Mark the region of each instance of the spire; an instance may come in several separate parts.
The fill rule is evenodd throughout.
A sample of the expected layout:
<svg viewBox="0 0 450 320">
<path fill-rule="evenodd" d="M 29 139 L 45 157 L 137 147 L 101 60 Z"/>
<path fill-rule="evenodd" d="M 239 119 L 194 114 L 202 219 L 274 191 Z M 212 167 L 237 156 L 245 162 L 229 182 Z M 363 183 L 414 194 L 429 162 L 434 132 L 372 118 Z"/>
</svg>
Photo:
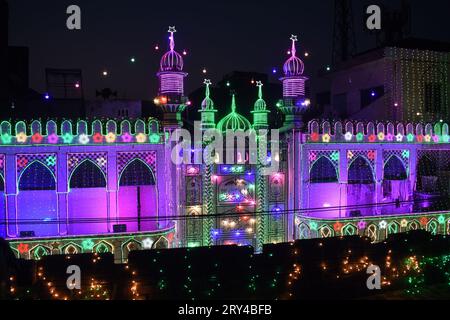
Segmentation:
<svg viewBox="0 0 450 320">
<path fill-rule="evenodd" d="M 205 79 L 203 83 L 205 84 L 205 97 L 202 102 L 201 105 L 201 110 L 199 111 L 215 111 L 214 108 L 214 103 L 210 97 L 210 88 L 211 82 L 209 79 Z"/>
<path fill-rule="evenodd" d="M 266 103 L 263 98 L 263 94 L 262 89 L 263 85 L 261 81 L 257 81 L 256 84 L 256 85 L 258 88 L 258 98 L 254 105 L 254 111 L 252 112 L 257 112 L 261 111 L 265 112 L 266 110 Z"/>
<path fill-rule="evenodd" d="M 261 81 L 257 81 L 256 84 L 256 85 L 258 88 L 258 98 L 261 99 L 262 99 L 263 95 L 262 94 L 262 87 L 263 85 Z"/>
<path fill-rule="evenodd" d="M 205 87 L 205 98 L 210 98 L 210 88 L 209 88 L 211 84 L 211 81 L 209 79 L 205 79 L 204 81 Z"/>
<path fill-rule="evenodd" d="M 174 34 L 176 31 L 175 26 L 169 26 L 169 30 L 168 31 L 170 34 L 169 40 L 170 40 L 169 44 L 171 52 L 172 51 L 173 51 L 175 47 Z"/>
<path fill-rule="evenodd" d="M 231 109 L 232 113 L 235 113 L 236 111 L 236 104 L 235 99 L 235 95 L 233 92 L 232 97 Z"/>
<path fill-rule="evenodd" d="M 296 55 L 296 49 L 295 42 L 299 41 L 298 40 L 296 35 L 291 35 L 290 40 L 292 41 L 292 45 L 291 52 L 292 57 L 295 57 Z"/>
</svg>

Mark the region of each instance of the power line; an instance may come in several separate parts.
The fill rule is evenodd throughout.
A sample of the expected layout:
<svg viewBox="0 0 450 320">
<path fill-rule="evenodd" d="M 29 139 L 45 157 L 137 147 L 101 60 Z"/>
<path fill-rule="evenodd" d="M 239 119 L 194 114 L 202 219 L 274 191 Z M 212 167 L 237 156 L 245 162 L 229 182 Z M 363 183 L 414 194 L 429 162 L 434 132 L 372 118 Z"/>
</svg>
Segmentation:
<svg viewBox="0 0 450 320">
<path fill-rule="evenodd" d="M 202 214 L 193 216 L 194 215 L 166 216 L 140 217 L 140 222 L 160 222 L 169 220 L 173 221 L 186 220 L 200 220 L 212 218 L 231 218 L 256 215 L 261 216 L 273 216 L 274 214 L 278 216 L 286 216 L 290 214 L 313 213 L 332 211 L 342 210 L 376 208 L 402 204 L 417 204 L 424 203 L 439 199 L 448 200 L 448 197 L 436 196 L 428 199 L 397 201 L 381 203 L 373 203 L 353 205 L 329 207 L 325 207 L 298 209 L 283 209 L 276 212 L 270 211 L 246 211 L 238 212 L 220 213 L 205 215 Z M 100 217 L 93 217 L 89 218 L 59 219 L 44 221 L 36 219 L 17 219 L 9 224 L 26 225 L 40 225 L 63 224 L 105 223 L 119 224 L 125 222 L 138 222 L 138 217 L 108 218 Z M 0 225 L 6 225 L 6 220 L 0 220 Z M 314 216 L 304 215 L 305 217 L 314 218 Z M 406 214 L 414 214 L 412 213 L 403 213 Z M 336 217 L 333 219 L 340 218 L 341 217 Z"/>
</svg>

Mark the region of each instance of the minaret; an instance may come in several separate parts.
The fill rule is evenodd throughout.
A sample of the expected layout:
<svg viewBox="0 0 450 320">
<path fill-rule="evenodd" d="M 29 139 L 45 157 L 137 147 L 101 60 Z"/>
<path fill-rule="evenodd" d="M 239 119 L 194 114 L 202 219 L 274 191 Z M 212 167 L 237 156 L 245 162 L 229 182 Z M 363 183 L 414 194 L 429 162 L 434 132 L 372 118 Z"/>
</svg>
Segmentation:
<svg viewBox="0 0 450 320">
<path fill-rule="evenodd" d="M 268 188 L 268 177 L 262 173 L 266 165 L 267 153 L 267 148 L 264 153 L 260 148 L 260 146 L 267 146 L 268 139 L 267 135 L 267 131 L 269 127 L 268 122 L 268 113 L 270 113 L 264 100 L 262 90 L 263 85 L 261 81 L 257 81 L 258 93 L 258 98 L 254 105 L 254 110 L 250 112 L 253 114 L 253 127 L 255 131 L 257 139 L 257 155 L 256 178 L 256 211 L 257 215 L 256 218 L 257 222 L 256 237 L 257 240 L 256 245 L 256 251 L 261 252 L 263 248 L 263 244 L 267 242 L 268 226 L 268 217 L 266 213 L 268 212 L 267 192 Z"/>
<path fill-rule="evenodd" d="M 202 173 L 203 171 L 202 180 L 203 185 L 202 194 L 202 213 L 206 217 L 202 219 L 202 231 L 203 229 L 202 245 L 206 246 L 213 245 L 212 231 L 214 224 L 214 219 L 208 216 L 215 215 L 214 196 L 214 187 L 212 177 L 214 170 L 214 163 L 204 163 Z M 215 114 L 217 111 L 214 107 L 214 103 L 210 96 L 210 89 L 211 81 L 206 78 L 204 82 L 205 86 L 205 97 L 201 104 L 201 108 L 199 111 L 201 114 L 201 130 L 204 132 L 209 129 L 215 129 Z M 203 141 L 202 150 L 208 148 L 209 141 Z M 203 158 L 203 151 L 201 155 Z"/>
<path fill-rule="evenodd" d="M 263 96 L 262 89 L 263 85 L 261 81 L 256 81 L 256 85 L 258 88 L 258 98 L 254 105 L 254 110 L 250 112 L 253 114 L 253 128 L 257 131 L 261 129 L 268 129 L 268 113 L 271 113 L 270 112 L 267 108 L 266 102 L 264 101 Z"/>
<path fill-rule="evenodd" d="M 186 107 L 187 98 L 184 95 L 184 79 L 187 75 L 183 70 L 183 60 L 181 55 L 175 51 L 175 45 L 174 34 L 176 30 L 174 26 L 169 28 L 169 51 L 164 54 L 161 59 L 159 71 L 157 74 L 160 83 L 158 95 L 154 100 L 155 104 L 163 109 L 163 119 L 162 124 L 166 141 L 164 151 L 164 156 L 165 194 L 166 200 L 164 204 L 165 209 L 159 220 L 159 227 L 164 228 L 171 221 L 163 219 L 163 215 L 170 216 L 179 216 L 184 214 L 182 187 L 184 184 L 183 165 L 175 164 L 172 160 L 172 152 L 177 142 L 169 138 L 173 133 L 177 134 L 176 130 L 182 127 L 181 114 Z M 176 245 L 183 245 L 184 238 L 184 221 L 179 220 L 175 220 L 177 232 L 174 240 Z"/>
<path fill-rule="evenodd" d="M 201 108 L 199 111 L 201 114 L 201 123 L 202 131 L 209 129 L 214 129 L 215 127 L 215 114 L 217 111 L 214 107 L 214 103 L 210 97 L 210 88 L 211 82 L 208 78 L 204 80 L 205 88 L 205 97 L 202 102 L 201 104 Z"/>
<path fill-rule="evenodd" d="M 309 106 L 310 102 L 305 96 L 305 82 L 309 79 L 303 75 L 304 69 L 304 65 L 301 59 L 296 56 L 296 48 L 297 36 L 292 35 L 290 39 L 292 41 L 291 56 L 285 63 L 283 67 L 284 77 L 280 79 L 283 85 L 283 98 L 277 105 L 280 110 L 285 116 L 284 128 L 301 128 L 303 124 L 302 121 L 302 114 L 307 107 Z"/>
<path fill-rule="evenodd" d="M 161 107 L 164 113 L 163 120 L 163 125 L 166 129 L 173 130 L 182 126 L 181 114 L 186 108 L 187 99 L 184 95 L 184 79 L 187 75 L 187 73 L 183 72 L 183 59 L 181 55 L 174 50 L 175 46 L 174 34 L 176 30 L 174 26 L 169 28 L 169 51 L 164 54 L 161 59 L 159 72 L 157 74 L 160 83 L 158 95 L 154 100 L 155 104 Z"/>
</svg>

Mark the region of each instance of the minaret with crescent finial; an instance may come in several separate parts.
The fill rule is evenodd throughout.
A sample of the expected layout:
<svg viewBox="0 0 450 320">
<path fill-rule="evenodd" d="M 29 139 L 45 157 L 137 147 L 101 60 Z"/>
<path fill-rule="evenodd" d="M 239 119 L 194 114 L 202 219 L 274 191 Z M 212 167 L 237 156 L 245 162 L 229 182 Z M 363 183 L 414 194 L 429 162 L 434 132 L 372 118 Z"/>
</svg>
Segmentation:
<svg viewBox="0 0 450 320">
<path fill-rule="evenodd" d="M 213 101 L 210 97 L 210 87 L 212 83 L 209 79 L 205 79 L 204 81 L 205 87 L 205 97 L 202 102 L 201 104 L 201 108 L 199 111 L 201 114 L 201 126 L 202 130 L 213 129 L 215 128 L 215 114 L 217 111 L 214 106 L 214 102 Z"/>
<path fill-rule="evenodd" d="M 175 43 L 174 34 L 176 31 L 175 26 L 170 26 L 168 30 L 169 35 L 169 49 L 162 57 L 160 63 L 160 67 L 157 75 L 159 79 L 159 88 L 158 95 L 154 100 L 156 105 L 162 108 L 164 115 L 163 122 L 163 126 L 168 129 L 174 129 L 182 127 L 181 114 L 186 108 L 188 99 L 184 95 L 184 78 L 188 75 L 183 70 L 184 63 L 181 55 L 175 51 Z"/>
<path fill-rule="evenodd" d="M 296 43 L 298 40 L 296 35 L 291 35 L 290 39 L 292 43 L 290 54 L 291 55 L 284 64 L 283 67 L 284 76 L 280 79 L 283 85 L 283 99 L 276 105 L 285 116 L 285 120 L 284 127 L 291 128 L 289 127 L 301 128 L 303 124 L 302 121 L 302 114 L 309 105 L 310 103 L 305 94 L 305 82 L 309 79 L 303 75 L 304 69 L 304 63 L 296 54 Z"/>
</svg>

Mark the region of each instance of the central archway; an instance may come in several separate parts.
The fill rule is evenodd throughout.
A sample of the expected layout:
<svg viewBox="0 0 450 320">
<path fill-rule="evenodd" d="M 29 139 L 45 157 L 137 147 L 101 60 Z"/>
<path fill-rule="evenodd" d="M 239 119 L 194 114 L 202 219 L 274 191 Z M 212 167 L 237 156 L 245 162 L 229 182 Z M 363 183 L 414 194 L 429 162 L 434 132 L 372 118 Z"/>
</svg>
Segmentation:
<svg viewBox="0 0 450 320">
<path fill-rule="evenodd" d="M 68 214 L 69 218 L 68 233 L 74 235 L 91 234 L 104 233 L 108 232 L 108 221 L 106 179 L 104 174 L 97 164 L 88 159 L 80 163 L 69 178 L 69 184 L 70 190 L 68 198 Z"/>
<path fill-rule="evenodd" d="M 369 215 L 373 214 L 375 198 L 375 182 L 373 172 L 370 164 L 367 159 L 359 155 L 350 165 L 348 169 L 347 206 L 357 205 L 361 205 L 361 207 L 348 209 L 349 216 Z"/>
<path fill-rule="evenodd" d="M 18 182 L 17 210 L 18 232 L 34 232 L 34 236 L 53 236 L 58 234 L 56 180 L 51 170 L 39 161 L 35 161 L 28 165 L 19 177 Z"/>
<path fill-rule="evenodd" d="M 157 229 L 157 223 L 156 219 L 151 219 L 158 217 L 158 205 L 155 178 L 151 169 L 141 159 L 134 159 L 128 164 L 122 172 L 119 178 L 118 201 L 118 223 L 127 225 L 127 231 L 147 231 Z"/>
</svg>

